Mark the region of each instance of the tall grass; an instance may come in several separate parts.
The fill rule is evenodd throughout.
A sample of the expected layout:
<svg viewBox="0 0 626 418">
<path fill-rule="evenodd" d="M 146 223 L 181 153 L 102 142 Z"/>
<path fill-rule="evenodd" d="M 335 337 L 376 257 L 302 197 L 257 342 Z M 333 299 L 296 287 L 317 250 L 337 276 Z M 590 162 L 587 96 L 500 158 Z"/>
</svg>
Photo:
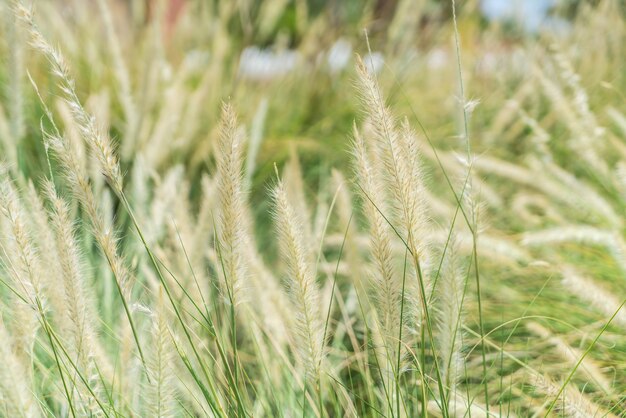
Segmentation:
<svg viewBox="0 0 626 418">
<path fill-rule="evenodd" d="M 149 14 L 134 1 L 132 20 L 115 2 L 100 0 L 93 6 L 74 1 L 69 9 L 52 0 L 30 5 L 20 1 L 3 1 L 0 132 L 0 417 L 348 416 L 421 417 L 504 416 L 620 416 L 626 414 L 625 298 L 623 294 L 626 131 L 621 60 L 626 32 L 623 13 L 609 0 L 582 6 L 571 16 L 572 32 L 521 41 L 504 28 L 480 28 L 475 8 L 446 3 L 450 21 L 432 12 L 435 3 L 400 1 L 391 18 L 373 6 L 357 12 L 344 5 L 327 6 L 359 17 L 340 24 L 305 1 L 189 3 L 175 22 L 164 1 Z M 293 71 L 255 81 L 237 67 L 240 52 L 251 41 L 273 42 L 276 57 L 297 56 Z M 365 55 L 354 54 L 352 66 L 337 70 L 323 53 L 333 28 L 363 50 L 358 29 L 374 20 Z M 419 28 L 430 51 L 428 60 L 408 58 Z M 282 36 L 289 36 L 297 49 L 280 55 Z M 594 57 L 577 54 L 568 45 L 578 45 Z M 379 52 L 386 58 L 381 71 L 374 62 Z M 499 62 L 495 73 L 487 67 L 490 59 Z M 523 53 L 524 73 L 517 68 Z"/>
</svg>

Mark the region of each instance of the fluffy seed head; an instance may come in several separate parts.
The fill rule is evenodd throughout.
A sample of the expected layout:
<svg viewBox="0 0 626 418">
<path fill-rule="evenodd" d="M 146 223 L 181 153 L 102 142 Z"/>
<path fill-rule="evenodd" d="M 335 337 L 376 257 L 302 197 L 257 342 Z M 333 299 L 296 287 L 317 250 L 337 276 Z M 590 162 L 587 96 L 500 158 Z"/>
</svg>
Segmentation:
<svg viewBox="0 0 626 418">
<path fill-rule="evenodd" d="M 288 285 L 292 296 L 295 315 L 293 330 L 294 334 L 294 343 L 299 359 L 304 365 L 308 376 L 315 379 L 320 379 L 320 370 L 324 348 L 322 315 L 320 311 L 320 300 L 319 289 L 306 256 L 300 233 L 302 229 L 301 222 L 288 200 L 283 181 L 279 181 L 273 192 L 273 199 L 275 207 L 275 221 L 282 258 L 287 266 Z"/>
</svg>

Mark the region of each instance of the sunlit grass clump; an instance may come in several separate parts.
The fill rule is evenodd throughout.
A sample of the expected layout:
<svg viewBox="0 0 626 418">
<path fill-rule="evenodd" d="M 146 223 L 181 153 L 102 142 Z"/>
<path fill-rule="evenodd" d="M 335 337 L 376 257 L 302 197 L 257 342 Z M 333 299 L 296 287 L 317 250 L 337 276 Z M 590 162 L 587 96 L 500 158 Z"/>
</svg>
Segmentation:
<svg viewBox="0 0 626 418">
<path fill-rule="evenodd" d="M 402 1 L 388 10 L 335 5 L 321 10 L 306 2 L 189 2 L 181 9 L 156 1 L 149 10 L 137 1 L 128 9 L 110 0 L 68 5 L 42 0 L 32 6 L 20 1 L 2 1 L 0 137 L 0 417 L 358 416 L 411 417 L 528 416 L 614 417 L 626 415 L 626 324 L 625 295 L 626 123 L 623 62 L 626 37 L 623 10 L 609 0 L 569 10 L 567 31 L 522 36 L 513 29 L 486 27 L 473 6 Z"/>
</svg>

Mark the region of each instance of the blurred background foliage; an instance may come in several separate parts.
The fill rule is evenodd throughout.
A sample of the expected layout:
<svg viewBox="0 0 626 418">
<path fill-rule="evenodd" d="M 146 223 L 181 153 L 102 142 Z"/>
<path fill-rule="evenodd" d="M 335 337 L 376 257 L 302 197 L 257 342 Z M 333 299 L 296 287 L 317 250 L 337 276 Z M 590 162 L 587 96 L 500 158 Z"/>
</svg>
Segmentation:
<svg viewBox="0 0 626 418">
<path fill-rule="evenodd" d="M 250 132 L 260 139 L 254 167 L 252 201 L 261 202 L 275 162 L 281 163 L 295 151 L 300 157 L 307 184 L 315 190 L 331 167 L 345 166 L 348 160 L 347 145 L 352 122 L 360 117 L 354 92 L 353 53 L 378 61 L 378 78 L 398 113 L 420 123 L 437 148 L 457 149 L 461 123 L 456 58 L 452 37 L 452 9 L 449 1 L 417 0 L 324 1 L 320 0 L 210 1 L 172 0 L 110 0 L 110 19 L 104 19 L 96 1 L 32 1 L 44 31 L 68 56 L 83 99 L 105 123 L 120 146 L 121 163 L 128 174 L 138 154 L 158 173 L 181 163 L 196 188 L 202 171 L 212 170 L 212 146 L 220 101 L 230 98 L 235 103 Z M 506 103 L 526 102 L 525 112 L 541 124 L 545 118 L 553 136 L 566 135 L 566 131 L 553 116 L 548 100 L 534 90 L 533 67 L 543 63 L 551 48 L 564 51 L 579 74 L 592 106 L 620 106 L 626 74 L 620 69 L 624 55 L 622 28 L 624 1 L 458 1 L 463 74 L 467 86 L 466 97 L 480 102 L 469 125 L 475 150 L 504 158 L 519 157 L 534 146 L 528 135 L 531 128 L 518 118 L 516 122 L 506 120 Z M 27 67 L 45 98 L 57 94 L 54 81 L 49 78 L 42 58 L 27 51 L 14 50 L 11 45 L 12 15 L 4 12 L 0 80 L 3 86 L 0 120 L 6 142 L 15 142 L 21 170 L 28 175 L 47 172 L 39 125 L 48 123 L 26 76 L 13 80 L 11 66 Z M 12 99 L 17 88 L 24 93 L 23 126 L 11 126 Z M 139 119 L 128 129 L 129 106 L 138 109 Z M 540 22 L 526 28 L 525 21 Z M 552 141 L 557 150 L 563 142 Z"/>
<path fill-rule="evenodd" d="M 251 200 L 259 216 L 259 229 L 267 227 L 265 192 L 274 172 L 274 163 L 281 165 L 294 153 L 299 156 L 306 185 L 314 196 L 327 181 L 331 167 L 347 167 L 349 138 L 353 121 L 362 119 L 354 87 L 353 55 L 357 52 L 375 67 L 389 104 L 424 132 L 436 149 L 455 151 L 462 145 L 457 59 L 453 40 L 452 9 L 450 1 L 416 0 L 324 1 L 320 0 L 208 1 L 176 0 L 109 0 L 106 13 L 97 1 L 67 0 L 39 0 L 32 2 L 42 29 L 68 56 L 81 98 L 110 132 L 118 144 L 123 169 L 131 179 L 135 161 L 145 161 L 153 181 L 179 163 L 191 182 L 190 195 L 197 194 L 202 172 L 213 172 L 213 147 L 220 104 L 224 99 L 233 101 L 255 143 L 250 161 Z M 536 72 L 556 51 L 568 56 L 592 107 L 621 107 L 626 77 L 624 70 L 623 1 L 524 1 L 472 0 L 457 2 L 465 96 L 479 105 L 471 114 L 470 134 L 475 152 L 518 162 L 537 148 L 530 119 L 550 133 L 554 159 L 573 171 L 585 170 L 564 146 L 570 132 L 557 115 L 549 97 L 542 94 Z M 0 131 L 9 151 L 15 147 L 21 172 L 36 178 L 48 172 L 40 126 L 49 124 L 25 73 L 12 71 L 16 65 L 29 71 L 45 100 L 58 94 L 54 80 L 47 75 L 47 65 L 39 55 L 13 47 L 12 36 L 19 36 L 10 13 L 3 13 L 0 82 L 3 87 L 0 114 Z M 505 232 L 518 232 L 525 227 L 510 221 L 511 212 L 495 210 L 488 213 L 490 221 L 502 226 Z M 23 93 L 24 111 L 14 118 L 16 89 Z M 441 190 L 442 179 L 431 159 L 431 184 Z M 515 190 L 497 190 L 505 196 Z M 489 172 L 479 173 L 489 182 Z M 140 115 L 130 121 L 128 114 Z"/>
</svg>

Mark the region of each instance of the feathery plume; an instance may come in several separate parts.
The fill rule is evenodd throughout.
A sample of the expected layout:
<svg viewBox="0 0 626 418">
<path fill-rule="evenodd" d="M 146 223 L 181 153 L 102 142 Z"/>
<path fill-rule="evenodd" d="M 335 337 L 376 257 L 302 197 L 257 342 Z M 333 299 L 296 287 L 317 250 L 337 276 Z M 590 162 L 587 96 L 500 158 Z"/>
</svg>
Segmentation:
<svg viewBox="0 0 626 418">
<path fill-rule="evenodd" d="M 71 75 L 65 58 L 61 52 L 49 44 L 35 23 L 32 12 L 18 1 L 15 6 L 17 15 L 27 26 L 30 36 L 30 44 L 48 59 L 52 69 L 52 73 L 58 78 L 63 97 L 76 121 L 83 139 L 92 149 L 100 163 L 103 173 L 115 191 L 119 193 L 122 189 L 122 177 L 119 165 L 111 140 L 106 133 L 99 128 L 94 117 L 85 110 L 76 93 L 75 82 Z"/>
<path fill-rule="evenodd" d="M 609 318 L 614 314 L 621 305 L 621 301 L 616 298 L 615 295 L 604 289 L 590 279 L 582 276 L 572 268 L 565 268 L 562 273 L 563 276 L 562 283 L 568 291 L 583 301 L 588 303 L 598 311 Z M 614 319 L 614 323 L 626 329 L 626 308 L 623 307 L 617 314 Z"/>
<path fill-rule="evenodd" d="M 5 177 L 0 183 L 0 213 L 6 222 L 6 236 L 2 251 L 5 258 L 3 262 L 6 273 L 12 279 L 14 289 L 19 295 L 14 304 L 14 336 L 19 347 L 18 352 L 27 357 L 32 353 L 33 346 L 38 328 L 38 319 L 46 308 L 46 301 L 43 294 L 43 285 L 41 279 L 44 275 L 44 270 L 38 254 L 38 249 L 32 239 L 24 209 L 17 192 L 1 166 L 0 168 L 0 177 Z"/>
<path fill-rule="evenodd" d="M 33 237 L 33 242 L 36 242 L 39 249 L 39 256 L 44 266 L 46 266 L 46 274 L 42 278 L 42 284 L 45 288 L 46 299 L 50 306 L 50 308 L 55 316 L 61 316 L 66 307 L 64 295 L 63 286 L 60 286 L 64 278 L 59 262 L 59 256 L 56 245 L 55 236 L 53 229 L 49 222 L 48 213 L 44 207 L 44 203 L 38 193 L 32 181 L 29 181 L 26 189 L 23 193 L 24 202 L 29 224 L 33 226 L 31 230 Z M 58 324 L 62 325 L 63 319 L 58 318 Z"/>
<path fill-rule="evenodd" d="M 32 381 L 26 370 L 21 358 L 17 356 L 12 345 L 13 339 L 6 328 L 2 320 L 0 318 L 0 410 L 4 416 L 11 417 L 34 418 L 42 415 L 36 408 L 37 403 L 33 395 Z"/>
<path fill-rule="evenodd" d="M 603 410 L 600 406 L 596 405 L 584 394 L 579 391 L 574 385 L 570 383 L 566 386 L 564 391 L 559 395 L 559 399 L 555 403 L 555 409 L 563 416 L 571 418 L 608 417 L 614 417 L 615 416 Z M 562 386 L 554 382 L 549 376 L 543 375 L 535 375 L 533 386 L 544 394 L 552 398 L 558 394 Z"/>
<path fill-rule="evenodd" d="M 173 367 L 174 358 L 173 351 L 173 344 L 171 340 L 170 329 L 167 320 L 167 311 L 165 305 L 165 299 L 162 288 L 159 284 L 154 308 L 152 314 L 153 319 L 151 352 L 148 358 L 148 372 L 150 376 L 151 382 L 147 384 L 145 398 L 148 408 L 149 415 L 153 417 L 162 418 L 174 417 L 175 389 L 173 379 L 174 378 Z"/>
<path fill-rule="evenodd" d="M 236 115 L 231 105 L 226 103 L 223 106 L 218 147 L 217 164 L 218 188 L 220 207 L 218 226 L 218 250 L 220 254 L 221 270 L 229 301 L 234 304 L 240 303 L 242 282 L 246 276 L 246 268 L 242 251 L 245 244 L 245 218 L 243 213 L 245 202 L 243 187 L 243 144 L 242 131 L 238 129 Z"/>
<path fill-rule="evenodd" d="M 117 247 L 118 238 L 114 229 L 108 225 L 96 200 L 89 178 L 84 169 L 80 164 L 75 152 L 70 143 L 65 138 L 52 134 L 46 134 L 46 141 L 63 167 L 63 172 L 71 188 L 72 192 L 86 212 L 95 239 L 106 258 L 125 299 L 130 300 L 133 285 L 132 276 L 126 267 L 125 262 Z"/>
<path fill-rule="evenodd" d="M 426 216 L 426 207 L 422 197 L 424 188 L 415 136 L 405 120 L 399 130 L 396 120 L 384 102 L 382 93 L 375 78 L 367 69 L 361 58 L 357 56 L 357 71 L 362 104 L 371 120 L 371 125 L 376 146 L 381 155 L 386 174 L 383 178 L 392 195 L 392 212 L 395 218 L 400 224 L 399 230 L 413 261 L 414 275 L 425 293 L 426 299 L 429 299 L 430 287 L 427 274 L 430 258 L 428 220 Z M 423 308 L 426 300 L 420 301 Z M 422 299 L 421 290 L 418 298 Z"/>
<path fill-rule="evenodd" d="M 280 179 L 273 192 L 273 199 L 275 207 L 274 213 L 282 257 L 287 266 L 288 282 L 292 297 L 295 316 L 293 325 L 294 339 L 298 357 L 305 367 L 308 376 L 316 380 L 320 378 L 321 365 L 324 354 L 323 328 L 319 289 L 307 258 L 301 238 L 302 225 L 299 217 L 289 202 L 284 183 Z"/>
<path fill-rule="evenodd" d="M 84 281 L 84 276 L 82 272 L 79 247 L 75 237 L 68 205 L 57 194 L 53 184 L 47 180 L 43 186 L 46 195 L 51 204 L 50 220 L 56 236 L 56 245 L 59 258 L 58 262 L 61 266 L 65 298 L 65 308 L 62 313 L 64 333 L 68 338 L 66 345 L 70 354 L 74 357 L 73 361 L 86 379 L 93 392 L 97 394 L 102 391 L 99 380 L 99 373 L 94 364 L 96 340 L 93 316 L 90 310 L 90 299 Z M 76 388 L 82 395 L 77 398 L 82 403 L 81 408 L 89 414 L 97 413 L 99 409 L 92 395 L 79 383 Z"/>
<path fill-rule="evenodd" d="M 571 346 L 564 340 L 558 336 L 552 334 L 551 331 L 536 322 L 528 322 L 525 327 L 531 332 L 548 341 L 556 350 L 558 354 L 570 363 L 570 367 L 576 367 L 581 358 L 582 360 L 578 369 L 579 373 L 583 373 L 598 387 L 608 394 L 611 390 L 611 383 L 604 375 L 599 365 L 590 357 L 586 357 L 582 351 L 576 348 Z"/>
<path fill-rule="evenodd" d="M 463 317 L 464 277 L 459 265 L 456 237 L 453 234 L 450 239 L 436 290 L 438 310 L 438 338 L 437 338 L 441 372 L 445 387 L 452 393 L 449 399 L 452 403 L 457 396 L 457 385 L 463 373 L 463 360 L 461 351 L 463 338 L 462 331 Z"/>
<path fill-rule="evenodd" d="M 283 169 L 283 180 L 287 196 L 291 205 L 299 215 L 302 229 L 299 233 L 303 236 L 302 240 L 307 257 L 313 259 L 315 247 L 314 243 L 316 237 L 313 229 L 314 223 L 313 217 L 305 196 L 305 186 L 301 167 L 298 155 L 294 146 L 289 149 L 290 155 Z"/>
<path fill-rule="evenodd" d="M 365 142 L 354 126 L 352 150 L 357 180 L 369 229 L 370 253 L 373 265 L 371 276 L 374 286 L 377 317 L 389 356 L 393 359 L 397 344 L 392 343 L 398 339 L 400 322 L 400 308 L 402 300 L 402 277 L 398 275 L 394 265 L 391 234 L 390 228 L 384 216 L 387 208 L 382 190 L 382 186 L 369 160 Z"/>
<path fill-rule="evenodd" d="M 605 219 L 615 225 L 621 225 L 619 217 L 608 203 L 590 187 L 579 181 L 573 185 L 571 176 L 561 176 L 555 169 L 555 165 L 550 163 L 531 162 L 533 170 L 489 156 L 484 155 L 473 161 L 473 168 L 481 172 L 493 174 L 541 191 L 556 200 L 563 203 L 580 214 L 581 217 L 587 217 L 591 214 Z M 537 171 L 546 172 L 552 175 L 544 177 L 539 183 L 536 178 L 533 173 Z M 583 188 L 584 193 L 580 194 L 570 192 L 572 187 Z"/>
</svg>

